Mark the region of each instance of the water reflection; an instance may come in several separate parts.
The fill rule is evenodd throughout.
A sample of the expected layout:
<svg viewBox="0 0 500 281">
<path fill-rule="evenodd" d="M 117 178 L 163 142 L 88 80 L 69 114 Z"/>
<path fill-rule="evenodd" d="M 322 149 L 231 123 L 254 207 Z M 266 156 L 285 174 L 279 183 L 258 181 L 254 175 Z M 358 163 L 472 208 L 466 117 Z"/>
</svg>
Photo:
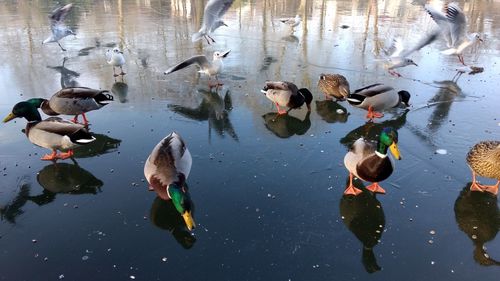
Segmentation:
<svg viewBox="0 0 500 281">
<path fill-rule="evenodd" d="M 26 178 L 21 178 L 18 183 L 19 191 L 15 198 L 11 202 L 4 206 L 0 208 L 0 216 L 1 220 L 5 220 L 12 224 L 16 224 L 16 218 L 24 213 L 22 208 L 28 200 L 27 198 L 29 195 L 31 187 Z"/>
<path fill-rule="evenodd" d="M 500 262 L 490 257 L 486 251 L 485 244 L 490 241 L 494 240 L 500 228 L 500 210 L 497 204 L 497 197 L 485 192 L 478 192 L 470 191 L 470 187 L 472 183 L 468 183 L 462 190 L 455 202 L 454 208 L 456 221 L 460 229 L 470 238 L 474 245 L 473 256 L 474 260 L 481 265 L 485 266 L 496 265 L 500 265 Z"/>
<path fill-rule="evenodd" d="M 308 131 L 311 126 L 310 116 L 310 112 L 309 110 L 303 120 L 297 118 L 288 114 L 279 114 L 275 112 L 271 112 L 267 113 L 262 116 L 264 120 L 266 128 L 277 136 L 281 138 L 288 138 L 294 135 L 303 135 Z"/>
<path fill-rule="evenodd" d="M 337 102 L 330 100 L 324 100 L 320 101 L 316 101 L 316 108 L 317 114 L 321 116 L 322 119 L 328 123 L 343 123 L 347 122 L 349 113 L 348 114 L 347 109 Z"/>
<path fill-rule="evenodd" d="M 46 67 L 54 70 L 60 73 L 61 76 L 60 81 L 61 88 L 73 87 L 77 87 L 80 86 L 78 82 L 77 83 L 76 78 L 80 76 L 80 73 L 77 72 L 69 69 L 65 67 L 65 64 L 68 59 L 67 57 L 64 57 L 61 65 L 59 66 L 48 66 Z"/>
<path fill-rule="evenodd" d="M 83 146 L 78 147 L 74 149 L 74 158 L 87 158 L 114 152 L 117 151 L 119 146 L 120 146 L 121 140 L 112 138 L 106 135 L 102 134 L 98 134 L 92 133 L 92 134 L 95 139 L 94 141 Z"/>
<path fill-rule="evenodd" d="M 429 118 L 427 128 L 429 131 L 429 133 L 433 133 L 437 132 L 442 125 L 448 121 L 448 117 L 453 101 L 458 97 L 462 97 L 462 89 L 458 86 L 457 82 L 455 78 L 451 80 L 437 81 L 433 81 L 439 88 L 438 92 L 428 102 L 429 105 L 435 105 L 435 107 Z"/>
<path fill-rule="evenodd" d="M 151 207 L 150 216 L 151 222 L 156 226 L 161 229 L 169 231 L 178 243 L 185 249 L 189 249 L 193 246 L 196 241 L 196 239 L 187 229 L 184 221 L 175 207 L 171 201 L 167 201 L 163 200 L 159 197 L 156 197 Z"/>
<path fill-rule="evenodd" d="M 365 269 L 369 273 L 373 273 L 382 269 L 377 262 L 373 249 L 380 241 L 385 225 L 385 216 L 381 204 L 372 193 L 366 190 L 362 182 L 358 178 L 352 182 L 356 187 L 364 191 L 357 196 L 344 195 L 340 201 L 340 213 L 344 223 L 347 227 L 363 245 L 362 256 L 362 263 Z"/>
<path fill-rule="evenodd" d="M 218 135 L 223 136 L 227 133 L 230 136 L 235 140 L 238 141 L 238 137 L 229 118 L 229 113 L 232 109 L 232 99 L 229 91 L 226 92 L 223 98 L 221 96 L 217 91 L 208 91 L 200 88 L 197 92 L 203 95 L 203 99 L 197 108 L 186 107 L 181 105 L 169 104 L 168 108 L 177 113 L 187 118 L 199 121 L 203 121 L 208 120 L 209 130 L 209 139 L 210 141 L 212 128 L 215 130 Z"/>
<path fill-rule="evenodd" d="M 78 194 L 96 194 L 101 191 L 102 181 L 95 177 L 94 175 L 82 168 L 76 163 L 54 163 L 44 167 L 43 169 L 38 172 L 37 179 L 38 182 L 44 189 L 42 193 L 38 195 L 25 197 L 29 200 L 39 205 L 44 205 L 54 201 L 57 193 Z"/>
<path fill-rule="evenodd" d="M 120 82 L 115 80 L 115 82 L 111 88 L 111 92 L 116 96 L 117 96 L 120 103 L 125 103 L 129 100 L 127 99 L 128 91 L 128 84 L 123 81 L 123 75 Z"/>
<path fill-rule="evenodd" d="M 345 147 L 350 148 L 355 141 L 361 137 L 368 140 L 373 140 L 377 139 L 384 127 L 390 127 L 397 131 L 403 127 L 406 123 L 407 119 L 406 117 L 409 111 L 410 110 L 405 110 L 401 115 L 394 117 L 396 118 L 386 120 L 380 123 L 368 122 L 361 126 L 347 133 L 344 137 L 340 139 L 340 143 L 344 145 Z"/>
</svg>

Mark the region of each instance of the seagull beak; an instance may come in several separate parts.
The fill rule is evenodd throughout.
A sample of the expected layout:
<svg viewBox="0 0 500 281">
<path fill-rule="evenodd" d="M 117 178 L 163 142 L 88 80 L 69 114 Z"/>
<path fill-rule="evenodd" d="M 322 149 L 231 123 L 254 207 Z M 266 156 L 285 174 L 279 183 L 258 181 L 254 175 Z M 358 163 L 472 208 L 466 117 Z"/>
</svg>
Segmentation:
<svg viewBox="0 0 500 281">
<path fill-rule="evenodd" d="M 182 216 L 185 222 L 186 226 L 188 229 L 190 231 L 195 228 L 196 225 L 190 211 L 186 211 Z"/>
<path fill-rule="evenodd" d="M 221 54 L 221 58 L 222 56 L 223 58 L 227 57 L 227 56 L 230 52 L 232 50 L 229 50 Z"/>
<path fill-rule="evenodd" d="M 418 65 L 414 62 L 412 62 L 412 64 L 418 67 Z"/>
<path fill-rule="evenodd" d="M 389 145 L 391 146 L 389 147 L 391 152 L 397 160 L 401 160 L 402 156 L 401 158 L 400 152 L 396 143 L 394 141 L 393 144 Z"/>
<path fill-rule="evenodd" d="M 11 112 L 10 114 L 3 119 L 3 122 L 6 123 L 12 120 L 12 119 L 16 119 L 14 118 L 18 117 Z"/>
</svg>

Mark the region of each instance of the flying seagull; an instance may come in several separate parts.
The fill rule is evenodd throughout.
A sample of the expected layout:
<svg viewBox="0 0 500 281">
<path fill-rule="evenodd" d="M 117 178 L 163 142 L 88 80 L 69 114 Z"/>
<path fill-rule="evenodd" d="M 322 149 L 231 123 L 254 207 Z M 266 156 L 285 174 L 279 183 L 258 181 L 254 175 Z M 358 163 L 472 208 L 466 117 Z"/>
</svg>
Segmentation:
<svg viewBox="0 0 500 281">
<path fill-rule="evenodd" d="M 220 19 L 227 11 L 235 0 L 209 0 L 206 5 L 204 11 L 203 22 L 200 30 L 192 35 L 192 41 L 194 42 L 200 40 L 201 38 L 205 38 L 208 44 L 215 43 L 215 40 L 209 35 L 213 32 L 220 26 L 228 26 Z"/>
<path fill-rule="evenodd" d="M 77 35 L 65 25 L 64 20 L 67 15 L 71 9 L 73 5 L 71 3 L 61 7 L 59 7 L 52 11 L 51 15 L 49 17 L 51 28 L 51 34 L 48 38 L 44 40 L 42 44 L 48 43 L 55 42 L 59 45 L 62 51 L 67 51 L 61 45 L 58 41 L 69 35 Z"/>
</svg>

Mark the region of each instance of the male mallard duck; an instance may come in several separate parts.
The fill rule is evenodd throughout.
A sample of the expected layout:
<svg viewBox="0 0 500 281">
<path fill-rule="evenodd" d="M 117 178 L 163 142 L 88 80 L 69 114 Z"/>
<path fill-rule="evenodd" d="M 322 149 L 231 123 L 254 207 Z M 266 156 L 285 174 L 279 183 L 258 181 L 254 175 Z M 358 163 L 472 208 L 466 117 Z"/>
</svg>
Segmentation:
<svg viewBox="0 0 500 281">
<path fill-rule="evenodd" d="M 311 109 L 310 104 L 313 98 L 311 93 L 308 89 L 304 88 L 298 89 L 296 85 L 290 82 L 282 81 L 267 81 L 265 87 L 260 91 L 265 94 L 268 99 L 275 103 L 279 114 L 284 114 L 288 112 L 293 109 L 300 108 L 305 102 L 309 112 Z M 286 111 L 281 111 L 280 106 L 286 107 L 290 108 Z"/>
<path fill-rule="evenodd" d="M 113 96 L 109 94 L 109 91 L 105 90 L 100 90 L 83 87 L 70 87 L 59 90 L 48 100 L 38 98 L 27 100 L 32 103 L 37 107 L 41 108 L 45 114 L 52 116 L 63 114 L 64 115 L 74 115 L 73 122 L 78 122 L 78 115 L 82 115 L 85 125 L 89 124 L 85 114 L 85 113 L 90 111 L 99 109 L 113 101 Z"/>
<path fill-rule="evenodd" d="M 333 97 L 337 100 L 345 100 L 349 96 L 350 92 L 349 84 L 346 78 L 339 74 L 321 74 L 318 83 L 318 87 L 328 100 Z"/>
<path fill-rule="evenodd" d="M 383 113 L 375 112 L 385 110 L 402 105 L 409 107 L 410 94 L 406 91 L 395 92 L 392 87 L 377 83 L 357 90 L 348 96 L 347 100 L 351 105 L 368 110 L 366 117 L 370 119 L 383 117 Z"/>
<path fill-rule="evenodd" d="M 398 136 L 397 131 L 389 127 L 382 130 L 378 142 L 376 146 L 372 143 L 360 138 L 356 140 L 349 151 L 344 158 L 344 164 L 350 173 L 350 182 L 344 193 L 347 194 L 357 195 L 362 192 L 352 184 L 353 175 L 362 180 L 370 182 L 374 183 L 366 187 L 367 189 L 376 193 L 385 193 L 385 190 L 381 188 L 378 182 L 385 180 L 391 175 L 394 169 L 394 164 L 391 159 L 387 157 L 388 147 L 397 160 L 401 159 L 399 150 L 397 145 L 398 141 Z"/>
<path fill-rule="evenodd" d="M 497 195 L 500 182 L 500 141 L 482 141 L 473 146 L 471 150 L 468 152 L 466 160 L 469 166 L 472 171 L 473 179 L 471 190 L 476 191 L 486 191 Z M 494 185 L 482 185 L 476 182 L 476 174 L 484 177 L 497 179 L 497 183 Z"/>
<path fill-rule="evenodd" d="M 191 230 L 195 227 L 195 223 L 192 217 L 192 203 L 185 181 L 189 175 L 192 163 L 191 155 L 184 142 L 180 136 L 176 132 L 172 132 L 156 145 L 146 161 L 144 168 L 144 173 L 146 178 L 150 185 L 150 189 L 154 190 L 162 200 L 171 200 L 177 210 L 182 216 L 188 229 Z"/>
<path fill-rule="evenodd" d="M 70 122 L 57 117 L 51 117 L 42 121 L 39 113 L 34 105 L 29 102 L 20 102 L 15 105 L 11 113 L 2 121 L 5 123 L 17 117 L 24 117 L 28 122 L 26 126 L 25 132 L 31 142 L 36 145 L 47 148 L 52 150 L 52 154 L 43 156 L 41 159 L 46 160 L 67 159 L 73 155 L 72 149 L 80 145 L 92 142 L 95 139 L 83 125 Z M 58 154 L 56 150 L 68 150 L 67 152 Z"/>
</svg>

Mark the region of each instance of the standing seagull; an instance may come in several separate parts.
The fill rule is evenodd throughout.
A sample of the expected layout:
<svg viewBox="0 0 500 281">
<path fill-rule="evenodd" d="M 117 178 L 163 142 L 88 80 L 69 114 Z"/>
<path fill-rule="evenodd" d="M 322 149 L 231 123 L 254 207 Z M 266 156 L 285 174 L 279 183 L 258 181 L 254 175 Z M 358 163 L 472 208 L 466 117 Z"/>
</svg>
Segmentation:
<svg viewBox="0 0 500 281">
<path fill-rule="evenodd" d="M 425 9 L 437 24 L 439 26 L 441 34 L 445 37 L 448 49 L 441 52 L 446 55 L 456 55 L 461 63 L 465 65 L 462 53 L 467 48 L 475 43 L 484 41 L 480 37 L 478 33 L 473 33 L 469 35 L 466 34 L 466 16 L 455 1 L 444 6 L 443 12 L 429 5 L 425 5 Z"/>
<path fill-rule="evenodd" d="M 213 52 L 213 60 L 211 64 L 206 57 L 207 56 L 202 55 L 194 56 L 166 70 L 164 73 L 166 75 L 194 64 L 198 65 L 200 68 L 198 72 L 205 74 L 209 76 L 209 87 L 214 87 L 224 85 L 218 81 L 217 75 L 221 72 L 223 68 L 223 64 L 222 59 L 226 57 L 230 52 L 230 50 L 223 52 Z M 215 75 L 216 83 L 212 85 L 210 78 Z"/>
<path fill-rule="evenodd" d="M 301 23 L 301 19 L 299 15 L 296 15 L 295 18 L 287 18 L 279 19 L 279 21 L 289 26 L 290 26 L 292 33 L 296 30 L 293 29 Z"/>
<path fill-rule="evenodd" d="M 203 22 L 200 30 L 192 35 L 192 41 L 195 42 L 201 39 L 202 37 L 206 39 L 208 44 L 215 43 L 215 41 L 209 34 L 215 31 L 219 27 L 223 25 L 228 26 L 220 19 L 227 11 L 234 1 L 235 0 L 209 0 L 206 5 L 204 11 Z"/>
<path fill-rule="evenodd" d="M 49 17 L 50 22 L 51 26 L 51 30 L 52 34 L 48 38 L 44 40 L 42 44 L 53 42 L 56 42 L 60 47 L 62 51 L 67 51 L 61 45 L 58 41 L 69 35 L 77 35 L 65 25 L 64 20 L 67 15 L 71 9 L 73 5 L 71 3 L 61 7 L 57 8 L 53 11 Z"/>
<path fill-rule="evenodd" d="M 123 53 L 118 47 L 114 47 L 112 51 L 108 49 L 106 53 L 106 55 L 107 63 L 113 66 L 114 77 L 116 77 L 120 75 L 124 75 L 127 73 L 124 73 L 122 67 L 125 63 L 125 59 L 123 55 Z M 116 75 L 115 71 L 115 67 L 120 67 L 121 73 Z"/>
</svg>

